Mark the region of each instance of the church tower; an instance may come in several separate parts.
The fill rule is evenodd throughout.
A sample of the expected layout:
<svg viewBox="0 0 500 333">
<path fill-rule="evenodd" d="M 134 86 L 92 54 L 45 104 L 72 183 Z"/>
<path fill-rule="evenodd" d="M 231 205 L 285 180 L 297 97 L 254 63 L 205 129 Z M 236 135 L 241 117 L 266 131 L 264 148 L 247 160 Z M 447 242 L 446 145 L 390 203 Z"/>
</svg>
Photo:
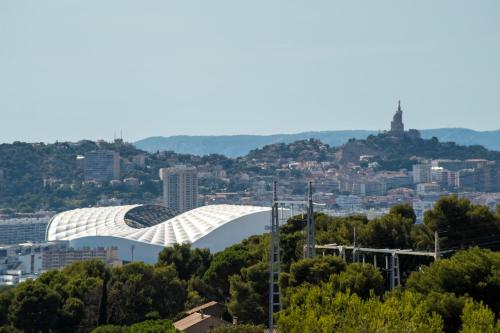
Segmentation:
<svg viewBox="0 0 500 333">
<path fill-rule="evenodd" d="M 391 134 L 400 136 L 404 135 L 404 125 L 402 119 L 402 111 L 400 101 L 398 101 L 398 108 L 395 114 L 391 123 L 391 127 L 390 132 Z"/>
</svg>

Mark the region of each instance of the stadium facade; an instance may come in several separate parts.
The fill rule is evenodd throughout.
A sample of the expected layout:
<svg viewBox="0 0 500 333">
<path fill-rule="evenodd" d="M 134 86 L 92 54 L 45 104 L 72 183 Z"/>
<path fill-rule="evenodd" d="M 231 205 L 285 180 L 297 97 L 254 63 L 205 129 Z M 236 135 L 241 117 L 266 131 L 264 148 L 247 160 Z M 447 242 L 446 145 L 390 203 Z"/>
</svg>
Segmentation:
<svg viewBox="0 0 500 333">
<path fill-rule="evenodd" d="M 67 240 L 73 248 L 117 247 L 119 259 L 126 261 L 143 261 L 147 263 L 155 263 L 159 252 L 165 247 L 172 246 L 177 243 L 190 243 L 195 248 L 208 248 L 212 252 L 217 252 L 250 236 L 264 233 L 270 222 L 270 208 L 266 207 L 231 205 L 210 205 L 197 208 L 178 215 L 173 211 L 162 206 L 152 205 L 128 205 L 122 206 L 89 208 L 77 209 L 60 213 L 54 216 L 49 222 L 46 232 L 46 241 Z"/>
</svg>

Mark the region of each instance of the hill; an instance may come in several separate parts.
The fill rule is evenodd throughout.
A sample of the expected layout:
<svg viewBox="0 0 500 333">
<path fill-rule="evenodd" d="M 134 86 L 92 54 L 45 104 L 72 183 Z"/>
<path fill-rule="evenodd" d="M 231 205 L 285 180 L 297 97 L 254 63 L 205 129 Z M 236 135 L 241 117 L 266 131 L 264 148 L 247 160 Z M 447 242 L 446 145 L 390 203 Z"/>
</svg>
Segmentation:
<svg viewBox="0 0 500 333">
<path fill-rule="evenodd" d="M 350 138 L 365 138 L 369 135 L 378 133 L 376 131 L 356 130 L 347 130 L 345 131 L 305 132 L 294 134 L 252 135 L 212 136 L 179 136 L 163 137 L 157 136 L 139 140 L 133 144 L 138 148 L 149 152 L 162 151 L 174 151 L 178 153 L 199 155 L 220 154 L 230 157 L 236 157 L 245 155 L 252 150 L 276 143 L 283 143 L 287 144 L 297 141 L 306 140 L 312 138 L 319 140 L 331 146 L 339 146 L 346 142 Z"/>
<path fill-rule="evenodd" d="M 430 159 L 455 159 L 459 160 L 474 159 L 485 159 L 493 161 L 500 161 L 500 152 L 489 150 L 480 145 L 466 146 L 451 142 L 441 142 L 435 137 L 430 139 L 403 137 L 395 137 L 388 133 L 376 135 L 370 135 L 367 139 L 361 140 L 352 139 L 337 149 L 337 155 L 338 161 L 342 164 L 351 162 L 358 163 L 361 155 L 372 155 L 376 161 L 380 163 L 382 168 L 388 170 L 397 170 L 401 168 L 409 168 L 414 162 L 415 157 Z"/>
<path fill-rule="evenodd" d="M 342 131 L 314 131 L 291 134 L 259 135 L 210 136 L 176 136 L 164 137 L 158 136 L 146 138 L 135 142 L 136 147 L 150 152 L 171 150 L 179 153 L 200 155 L 215 154 L 221 154 L 230 157 L 242 156 L 254 149 L 276 143 L 290 143 L 311 138 L 317 139 L 330 146 L 337 147 L 342 145 L 352 138 L 363 139 L 379 132 L 371 130 L 344 130 Z M 429 129 L 421 131 L 422 138 L 427 139 L 436 137 L 442 142 L 456 142 L 457 144 L 469 146 L 474 145 L 481 145 L 488 149 L 500 151 L 500 130 L 494 131 L 478 131 L 462 128 L 442 128 L 438 129 Z"/>
</svg>

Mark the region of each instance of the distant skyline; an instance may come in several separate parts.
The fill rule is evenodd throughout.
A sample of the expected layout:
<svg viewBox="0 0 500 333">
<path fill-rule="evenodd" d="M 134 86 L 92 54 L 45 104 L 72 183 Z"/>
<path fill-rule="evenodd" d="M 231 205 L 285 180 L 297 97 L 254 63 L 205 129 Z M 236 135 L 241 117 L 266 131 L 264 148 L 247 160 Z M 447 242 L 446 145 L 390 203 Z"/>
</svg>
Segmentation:
<svg viewBox="0 0 500 333">
<path fill-rule="evenodd" d="M 500 129 L 500 1 L 431 0 L 336 1 L 331 0 L 307 1 L 282 0 L 226 1 L 109 0 L 105 1 L 61 0 L 7 0 L 0 3 L 0 142 L 25 141 L 35 142 L 74 141 L 82 139 L 111 139 L 122 131 L 127 142 L 153 136 L 298 133 L 308 131 L 356 129 L 387 130 L 400 98 L 405 127 L 421 129 L 455 127 L 488 130 Z"/>
</svg>

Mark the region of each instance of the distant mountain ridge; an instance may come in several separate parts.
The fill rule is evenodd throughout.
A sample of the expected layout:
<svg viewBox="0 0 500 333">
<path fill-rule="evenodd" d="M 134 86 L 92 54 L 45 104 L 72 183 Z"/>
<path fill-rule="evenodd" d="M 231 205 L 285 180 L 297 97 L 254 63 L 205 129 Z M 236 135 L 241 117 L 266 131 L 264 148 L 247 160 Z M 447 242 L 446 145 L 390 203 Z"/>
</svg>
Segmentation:
<svg viewBox="0 0 500 333">
<path fill-rule="evenodd" d="M 364 139 L 370 135 L 379 133 L 378 131 L 368 130 L 339 130 L 337 131 L 314 131 L 291 134 L 257 135 L 188 136 L 188 135 L 164 137 L 159 136 L 142 139 L 134 143 L 137 148 L 151 152 L 158 151 L 173 151 L 180 153 L 200 155 L 221 154 L 231 157 L 246 155 L 251 150 L 275 143 L 288 143 L 311 138 L 317 139 L 331 146 L 338 147 L 345 143 L 351 138 Z M 490 131 L 478 131 L 462 128 L 421 129 L 422 138 L 427 139 L 436 137 L 442 142 L 454 142 L 460 145 L 481 145 L 488 149 L 500 151 L 500 130 Z"/>
</svg>

